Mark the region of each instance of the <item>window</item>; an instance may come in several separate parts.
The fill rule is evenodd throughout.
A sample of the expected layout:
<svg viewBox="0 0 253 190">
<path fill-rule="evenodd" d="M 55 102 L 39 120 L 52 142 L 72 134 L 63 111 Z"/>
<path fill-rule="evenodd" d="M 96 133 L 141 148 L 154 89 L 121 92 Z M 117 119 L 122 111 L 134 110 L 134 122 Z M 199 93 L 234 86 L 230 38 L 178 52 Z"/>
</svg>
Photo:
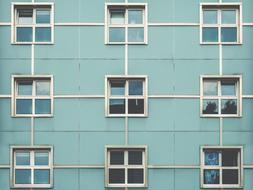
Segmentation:
<svg viewBox="0 0 253 190">
<path fill-rule="evenodd" d="M 12 154 L 12 180 L 11 185 L 12 183 L 12 188 L 48 188 L 52 187 L 52 152 L 52 148 L 50 147 L 13 147 L 11 148 Z"/>
<path fill-rule="evenodd" d="M 145 4 L 106 4 L 106 22 L 105 20 L 106 25 L 105 30 L 106 28 L 106 43 L 113 44 L 146 44 L 147 42 L 147 13 L 146 15 L 147 5 Z"/>
<path fill-rule="evenodd" d="M 145 77 L 138 77 L 132 76 L 124 77 L 110 76 L 106 78 L 107 82 L 107 116 L 130 116 L 137 117 L 142 116 L 147 116 L 147 86 L 146 88 L 147 78 Z"/>
<path fill-rule="evenodd" d="M 107 153 L 106 168 L 106 186 L 109 187 L 146 187 L 146 147 L 140 146 L 142 147 L 107 147 L 106 149 Z"/>
<path fill-rule="evenodd" d="M 53 22 L 54 24 L 53 17 L 53 3 L 14 3 L 13 5 L 12 34 L 13 34 L 12 39 L 12 43 L 21 44 L 33 44 L 31 43 L 40 44 L 48 44 L 53 43 L 53 29 L 54 31 Z"/>
<path fill-rule="evenodd" d="M 241 77 L 239 76 L 227 76 L 219 77 L 205 76 L 203 78 L 202 76 L 202 81 L 201 104 L 201 112 L 202 116 L 211 117 L 217 117 L 221 116 L 226 117 L 234 117 L 241 116 L 241 86 L 240 81 L 241 83 Z"/>
<path fill-rule="evenodd" d="M 40 76 L 36 77 L 32 76 L 13 76 L 13 111 L 12 115 L 16 117 L 29 117 L 33 116 L 38 117 L 48 117 L 52 116 L 53 104 L 52 76 Z"/>
<path fill-rule="evenodd" d="M 201 178 L 202 182 L 201 183 L 203 188 L 242 188 L 242 173 L 243 175 L 242 168 L 242 147 L 202 147 L 201 164 Z"/>
<path fill-rule="evenodd" d="M 200 26 L 202 38 L 201 36 L 201 42 L 204 44 L 240 44 L 242 40 L 242 31 L 241 4 L 239 3 L 235 3 L 231 4 L 227 3 L 217 3 L 207 4 L 203 3 L 205 4 L 201 4 L 201 24 Z"/>
</svg>

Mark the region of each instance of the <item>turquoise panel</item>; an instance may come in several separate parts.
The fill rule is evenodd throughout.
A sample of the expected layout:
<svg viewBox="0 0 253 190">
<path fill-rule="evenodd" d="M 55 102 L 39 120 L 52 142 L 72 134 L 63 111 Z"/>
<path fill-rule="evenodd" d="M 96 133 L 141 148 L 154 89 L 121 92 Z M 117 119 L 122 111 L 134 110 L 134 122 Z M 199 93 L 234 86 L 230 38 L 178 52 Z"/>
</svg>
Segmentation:
<svg viewBox="0 0 253 190">
<path fill-rule="evenodd" d="M 204 145 L 218 145 L 219 143 L 219 133 L 217 132 L 176 132 L 175 135 L 175 149 L 174 147 L 175 153 L 175 165 L 199 165 L 200 163 L 200 147 Z"/>
<path fill-rule="evenodd" d="M 241 118 L 224 118 L 223 121 L 223 130 L 226 131 L 239 131 L 237 132 L 244 131 L 253 131 L 253 125 L 252 127 L 253 119 L 252 114 L 251 114 L 253 111 L 253 101 L 250 99 L 243 99 L 243 103 L 242 108 L 243 114 L 242 112 L 243 117 Z"/>
<path fill-rule="evenodd" d="M 129 144 L 132 145 L 147 145 L 148 147 L 148 163 L 151 165 L 155 165 L 155 164 L 159 165 L 170 164 L 170 165 L 174 163 L 174 134 L 173 132 L 130 132 L 129 135 Z M 155 140 L 150 140 L 152 139 L 157 139 Z"/>
<path fill-rule="evenodd" d="M 150 190 L 163 188 L 168 187 L 170 189 L 174 189 L 175 187 L 175 179 L 174 170 L 158 169 L 149 169 L 148 172 L 148 189 Z"/>
<path fill-rule="evenodd" d="M 253 13 L 251 7 L 253 6 L 253 2 L 250 0 L 243 0 L 242 9 L 243 7 L 243 22 L 247 23 L 249 22 L 253 22 Z"/>
<path fill-rule="evenodd" d="M 102 169 L 86 169 L 84 170 L 80 170 L 80 189 L 100 190 L 105 189 L 104 176 L 104 170 Z"/>
<path fill-rule="evenodd" d="M 1 190 L 7 190 L 11 189 L 9 187 L 10 180 L 9 175 L 9 169 L 1 169 L 0 172 L 0 178 Z"/>
<path fill-rule="evenodd" d="M 54 150 L 54 164 L 59 165 L 72 165 L 79 164 L 79 134 L 74 132 L 36 132 L 35 135 L 35 144 L 38 145 L 49 145 L 53 146 Z"/>
<path fill-rule="evenodd" d="M 93 23 L 95 22 L 100 23 L 104 23 L 104 19 L 105 5 L 103 0 L 101 3 L 101 0 L 83 0 L 78 2 L 81 4 L 79 5 L 80 17 L 80 22 L 89 22 Z"/>
<path fill-rule="evenodd" d="M 11 105 L 11 100 L 9 99 L 0 99 L 0 122 L 1 120 L 0 127 L 0 131 L 4 132 L 15 131 L 21 131 L 19 132 L 26 131 L 30 131 L 31 129 L 31 119 L 29 118 L 17 118 L 11 117 L 11 109 L 10 111 Z"/>
<path fill-rule="evenodd" d="M 29 145 L 31 142 L 30 137 L 30 133 L 26 132 L 0 132 L 0 151 L 2 154 L 2 156 L 0 158 L 0 163 L 3 164 L 9 164 L 10 162 L 10 156 L 9 158 L 10 152 L 10 146 L 17 145 Z"/>
<path fill-rule="evenodd" d="M 200 190 L 200 170 L 198 169 L 176 169 L 175 172 L 175 190 L 187 189 L 188 190 Z"/>
<path fill-rule="evenodd" d="M 105 146 L 108 145 L 124 145 L 124 140 L 125 142 L 124 136 L 124 132 L 80 132 L 80 163 L 84 164 L 97 165 L 104 165 L 105 161 L 104 159 L 105 153 Z"/>
<path fill-rule="evenodd" d="M 79 190 L 79 170 L 77 169 L 54 169 L 54 188 L 52 189 L 59 190 L 57 189 L 64 190 Z"/>
<path fill-rule="evenodd" d="M 243 156 L 244 160 L 244 164 L 247 165 L 252 165 L 253 163 L 253 137 L 252 139 L 253 132 L 224 132 L 223 135 L 223 144 L 226 145 L 231 145 L 231 146 L 235 145 L 239 145 L 243 146 L 243 150 L 244 154 Z"/>
<path fill-rule="evenodd" d="M 174 1 L 174 17 L 173 21 L 175 22 L 188 23 L 198 23 L 199 21 L 199 1 L 187 0 L 189 1 L 181 0 L 178 0 Z"/>
<path fill-rule="evenodd" d="M 115 118 L 105 117 L 105 106 L 104 99 L 80 99 L 80 111 L 79 113 L 80 117 L 79 122 L 80 120 L 80 131 L 109 131 L 124 131 L 125 129 L 125 118 Z"/>
<path fill-rule="evenodd" d="M 253 174 L 253 170 L 251 170 L 245 169 L 244 172 L 244 190 L 251 190 L 253 186 L 253 182 L 252 178 Z"/>
</svg>

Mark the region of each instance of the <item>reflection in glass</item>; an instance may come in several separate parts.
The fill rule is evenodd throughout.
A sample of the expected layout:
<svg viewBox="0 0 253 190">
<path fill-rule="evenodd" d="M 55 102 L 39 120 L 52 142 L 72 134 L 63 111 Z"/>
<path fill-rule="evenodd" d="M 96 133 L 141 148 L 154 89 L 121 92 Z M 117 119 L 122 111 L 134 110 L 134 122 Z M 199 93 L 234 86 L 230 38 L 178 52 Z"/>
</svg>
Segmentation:
<svg viewBox="0 0 253 190">
<path fill-rule="evenodd" d="M 215 151 L 205 151 L 205 165 L 219 165 L 219 152 Z"/>
<path fill-rule="evenodd" d="M 36 27 L 35 32 L 35 41 L 38 42 L 51 42 L 51 27 Z"/>
<path fill-rule="evenodd" d="M 16 36 L 17 34 L 16 39 L 17 37 L 16 41 L 19 42 L 32 42 L 32 27 L 17 27 L 17 32 Z"/>
<path fill-rule="evenodd" d="M 49 156 L 48 152 L 35 152 L 35 165 L 44 165 L 48 166 L 49 164 Z"/>
<path fill-rule="evenodd" d="M 205 171 L 204 169 L 204 184 L 219 184 L 219 170 L 206 169 Z"/>
<path fill-rule="evenodd" d="M 18 152 L 14 153 L 16 154 L 16 165 L 30 165 L 30 153 L 28 152 Z"/>
<path fill-rule="evenodd" d="M 221 103 L 221 113 L 224 114 L 237 114 L 237 100 L 233 100 L 229 99 L 230 100 L 222 100 Z"/>
<path fill-rule="evenodd" d="M 227 80 L 228 81 L 221 81 L 221 94 L 224 95 L 236 95 L 236 83 L 235 81 L 231 81 Z"/>
<path fill-rule="evenodd" d="M 218 42 L 218 28 L 216 27 L 205 27 L 201 30 L 203 30 L 203 42 Z"/>
<path fill-rule="evenodd" d="M 222 10 L 222 14 L 221 16 L 222 20 L 222 24 L 236 24 L 236 10 Z"/>
<path fill-rule="evenodd" d="M 143 81 L 141 80 L 129 80 L 129 95 L 143 95 Z"/>
<path fill-rule="evenodd" d="M 36 99 L 35 102 L 35 113 L 38 114 L 50 114 L 51 112 L 51 100 L 49 99 Z"/>
<path fill-rule="evenodd" d="M 109 41 L 112 42 L 125 42 L 125 28 L 123 28 L 117 27 L 119 28 L 114 27 L 112 28 L 110 28 L 109 31 Z"/>
<path fill-rule="evenodd" d="M 215 10 L 204 10 L 203 13 L 203 23 L 206 24 L 217 24 L 217 11 Z"/>
<path fill-rule="evenodd" d="M 129 10 L 128 13 L 128 24 L 143 24 L 143 11 L 141 10 Z"/>
<path fill-rule="evenodd" d="M 235 27 L 222 27 L 221 30 L 221 41 L 224 42 L 237 42 L 237 28 Z"/>
<path fill-rule="evenodd" d="M 125 169 L 109 169 L 109 183 L 111 184 L 115 183 L 114 184 L 116 183 L 117 184 L 125 183 Z"/>
<path fill-rule="evenodd" d="M 32 24 L 33 22 L 33 9 L 19 9 L 17 10 L 18 16 L 17 23 L 20 24 Z"/>
<path fill-rule="evenodd" d="M 50 82 L 48 81 L 37 81 L 36 84 L 36 95 L 50 95 Z"/>
<path fill-rule="evenodd" d="M 50 24 L 50 10 L 37 10 L 36 13 L 36 23 L 43 24 Z"/>
<path fill-rule="evenodd" d="M 48 169 L 35 169 L 34 172 L 34 183 L 37 184 L 49 184 L 50 182 L 50 170 Z"/>
<path fill-rule="evenodd" d="M 32 100 L 30 99 L 17 99 L 16 102 L 16 114 L 32 114 Z"/>
<path fill-rule="evenodd" d="M 144 42 L 144 28 L 142 27 L 134 27 L 132 28 L 128 28 L 128 41 L 131 42 Z"/>
<path fill-rule="evenodd" d="M 207 96 L 214 95 L 218 95 L 218 85 L 217 81 L 204 81 L 203 85 L 204 91 L 204 95 Z"/>
<path fill-rule="evenodd" d="M 15 172 L 15 184 L 31 184 L 31 170 L 29 169 L 16 169 Z"/>
<path fill-rule="evenodd" d="M 112 10 L 114 11 L 110 11 L 110 24 L 124 24 L 125 22 L 125 11 L 123 10 Z"/>
<path fill-rule="evenodd" d="M 124 114 L 125 112 L 125 100 L 123 99 L 110 99 L 109 101 L 110 111 L 109 109 L 110 114 Z"/>
<path fill-rule="evenodd" d="M 203 114 L 218 114 L 218 100 L 203 100 Z"/>
<path fill-rule="evenodd" d="M 125 80 L 110 80 L 110 94 L 113 95 L 125 95 Z"/>
<path fill-rule="evenodd" d="M 144 173 L 143 169 L 128 169 L 128 183 L 131 184 L 140 184 L 144 183 L 144 180 L 143 171 Z"/>
<path fill-rule="evenodd" d="M 32 81 L 21 81 L 19 82 L 18 83 L 18 95 L 32 95 L 32 83 L 33 85 Z"/>
</svg>

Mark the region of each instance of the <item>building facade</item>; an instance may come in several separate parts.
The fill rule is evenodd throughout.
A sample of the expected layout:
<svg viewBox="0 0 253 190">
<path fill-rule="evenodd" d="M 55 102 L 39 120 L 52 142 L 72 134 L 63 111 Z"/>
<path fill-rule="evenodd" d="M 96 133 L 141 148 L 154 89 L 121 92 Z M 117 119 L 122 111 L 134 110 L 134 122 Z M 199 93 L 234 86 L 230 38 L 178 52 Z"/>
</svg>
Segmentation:
<svg viewBox="0 0 253 190">
<path fill-rule="evenodd" d="M 146 189 L 153 190 L 170 189 L 174 190 L 223 189 L 238 189 L 253 190 L 253 164 L 253 87 L 253 21 L 253 0 L 142 0 L 35 0 L 0 0 L 0 180 L 1 190 L 18 189 L 52 189 L 57 190 Z"/>
</svg>

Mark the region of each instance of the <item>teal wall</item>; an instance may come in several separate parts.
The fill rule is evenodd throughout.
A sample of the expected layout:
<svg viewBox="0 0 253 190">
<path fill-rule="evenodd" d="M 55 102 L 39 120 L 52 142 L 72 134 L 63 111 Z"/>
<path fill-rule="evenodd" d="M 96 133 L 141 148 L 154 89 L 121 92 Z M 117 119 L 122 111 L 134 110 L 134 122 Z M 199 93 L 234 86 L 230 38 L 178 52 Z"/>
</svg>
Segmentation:
<svg viewBox="0 0 253 190">
<path fill-rule="evenodd" d="M 199 45 L 199 26 L 148 26 L 148 45 L 129 45 L 129 75 L 148 75 L 148 95 L 200 95 L 199 85 L 200 75 L 217 75 L 219 71 L 219 49 L 217 45 Z M 35 45 L 35 74 L 49 74 L 54 76 L 54 95 L 104 95 L 104 83 L 105 75 L 124 75 L 125 48 L 120 45 L 104 45 L 104 26 L 55 26 L 55 45 Z M 199 112 L 200 102 L 198 98 L 188 98 L 184 99 L 172 98 L 149 98 L 149 114 L 147 118 L 128 118 L 129 145 L 148 145 L 148 165 L 199 165 L 200 145 L 218 145 L 220 136 L 219 129 L 219 118 L 201 118 Z M 54 165 L 104 165 L 104 145 L 123 145 L 125 141 L 125 118 L 105 118 L 105 104 L 103 98 L 70 98 L 66 99 L 56 98 L 54 102 L 54 116 L 50 118 L 35 118 L 35 145 L 52 145 L 54 149 Z M 11 95 L 11 74 L 31 74 L 31 45 L 11 45 L 11 25 L 0 26 L 0 95 Z M 243 78 L 243 95 L 253 95 L 253 26 L 243 26 L 243 45 L 223 46 L 223 73 L 227 75 L 240 74 Z M 11 118 L 11 98 L 0 98 L 0 165 L 10 165 L 9 153 L 11 145 L 31 145 L 31 118 Z M 129 0 L 129 2 L 143 2 L 148 3 L 148 15 L 149 23 L 199 23 L 199 2 L 218 2 L 214 0 Z M 242 103 L 243 109 L 243 118 L 224 118 L 223 123 L 224 127 L 223 140 L 224 145 L 242 145 L 244 149 L 244 164 L 253 166 L 253 99 L 244 98 Z M 55 23 L 83 22 L 104 23 L 104 0 L 36 0 L 36 2 L 55 2 Z M 148 169 L 148 190 L 159 190 L 163 189 L 178 190 L 200 190 L 200 169 Z M 99 190 L 104 189 L 104 169 L 76 169 L 54 169 L 54 190 Z M 11 0 L 0 0 L 0 23 L 6 23 L 11 22 Z M 253 0 L 243 0 L 243 22 L 248 23 L 253 23 Z M 253 169 L 244 169 L 244 190 L 253 190 Z M 0 169 L 0 180 L 1 190 L 9 190 L 9 169 Z M 28 0 L 16 0 L 13 2 L 31 2 Z M 105 2 L 124 2 L 119 0 L 111 0 Z M 223 2 L 242 2 L 233 0 Z"/>
</svg>

